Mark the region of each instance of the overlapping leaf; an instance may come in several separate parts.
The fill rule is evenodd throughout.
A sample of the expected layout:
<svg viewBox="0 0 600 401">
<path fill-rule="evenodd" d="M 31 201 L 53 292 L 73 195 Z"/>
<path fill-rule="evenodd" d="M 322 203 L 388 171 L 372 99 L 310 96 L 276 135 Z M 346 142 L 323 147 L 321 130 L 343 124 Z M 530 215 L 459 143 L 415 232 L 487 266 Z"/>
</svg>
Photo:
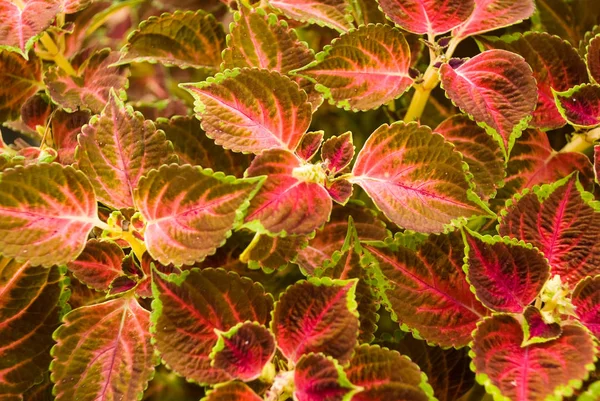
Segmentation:
<svg viewBox="0 0 600 401">
<path fill-rule="evenodd" d="M 38 90 L 38 86 L 41 81 L 42 75 L 42 65 L 40 60 L 36 57 L 32 57 L 28 60 L 23 59 L 19 54 L 5 50 L 0 50 L 0 80 L 3 84 L 0 88 L 0 121 L 15 120 L 20 114 L 21 107 L 26 101 L 31 96 Z M 0 26 L 2 26 L 1 17 L 0 18 Z M 7 2 L 11 1 L 5 0 L 2 2 Z"/>
<path fill-rule="evenodd" d="M 355 149 L 352 137 L 352 133 L 349 131 L 339 136 L 333 136 L 325 141 L 321 150 L 321 157 L 323 162 L 326 163 L 326 169 L 332 174 L 336 174 L 344 169 L 349 165 L 353 158 Z"/>
<path fill-rule="evenodd" d="M 578 284 L 573 292 L 572 301 L 578 320 L 583 324 L 598 338 L 600 338 L 600 276 L 591 277 L 587 277 Z"/>
<path fill-rule="evenodd" d="M 356 391 L 353 385 L 349 382 L 343 369 L 336 360 L 319 353 L 316 354 L 312 353 L 301 357 L 294 370 L 294 398 L 298 401 L 338 401 L 347 400 L 351 393 Z"/>
<path fill-rule="evenodd" d="M 276 304 L 271 325 L 272 330 L 276 337 L 278 347 L 286 358 L 295 363 L 305 354 L 312 352 L 321 352 L 336 359 L 343 364 L 349 360 L 357 343 L 359 324 L 357 306 L 355 299 L 356 280 L 337 280 L 313 278 L 290 286 L 281 296 Z"/>
<path fill-rule="evenodd" d="M 408 72 L 411 61 L 410 49 L 403 34 L 396 28 L 380 24 L 362 26 L 341 36 L 316 56 L 317 61 L 295 72 L 317 82 L 316 88 L 339 107 L 356 110 L 369 110 L 380 106 L 402 95 L 413 84 Z"/>
<path fill-rule="evenodd" d="M 306 161 L 310 161 L 317 153 L 323 141 L 324 132 L 322 131 L 315 131 L 304 134 L 302 138 L 295 151 L 296 154 L 302 159 Z"/>
<path fill-rule="evenodd" d="M 587 50 L 586 57 L 586 61 L 589 73 L 590 76 L 595 83 L 600 84 L 600 35 L 596 35 L 589 43 Z"/>
<path fill-rule="evenodd" d="M 383 302 L 392 312 L 405 329 L 409 329 L 429 342 L 446 347 L 451 346 L 458 347 L 466 345 L 471 341 L 471 333 L 477 322 L 488 313 L 471 292 L 463 271 L 464 246 L 459 232 L 444 235 L 432 236 L 415 251 L 400 245 L 396 251 L 372 246 L 364 246 L 368 253 L 364 263 L 371 263 L 378 281 L 378 285 Z"/>
<path fill-rule="evenodd" d="M 131 33 L 125 46 L 121 51 L 121 57 L 116 64 L 122 64 L 134 62 L 147 62 L 184 67 L 218 69 L 221 62 L 220 52 L 225 48 L 225 34 L 222 27 L 212 14 L 199 10 L 195 12 L 185 12 L 177 11 L 173 14 L 165 13 L 158 17 L 154 16 L 140 23 L 138 29 Z"/>
<path fill-rule="evenodd" d="M 72 272 L 75 277 L 85 284 L 97 290 L 104 291 L 108 290 L 113 280 L 124 274 L 121 265 L 125 254 L 119 245 L 112 241 L 101 241 L 94 239 L 90 239 L 87 243 L 82 253 L 73 261 L 67 264 L 68 269 Z"/>
<path fill-rule="evenodd" d="M 89 233 L 99 220 L 97 216 L 97 205 L 93 189 L 85 175 L 71 167 L 64 167 L 56 163 L 34 165 L 7 170 L 0 175 L 0 254 L 36 265 L 40 264 L 48 267 L 55 264 L 64 264 L 76 258 L 83 249 Z"/>
<path fill-rule="evenodd" d="M 473 362 L 478 381 L 486 387 L 487 391 L 493 394 L 496 401 L 508 399 L 516 401 L 542 400 L 553 398 L 560 399 L 561 395 L 569 392 L 574 386 L 578 386 L 588 376 L 588 370 L 593 369 L 595 351 L 593 341 L 589 333 L 581 326 L 570 324 L 563 325 L 563 334 L 558 339 L 522 347 L 523 331 L 519 322 L 511 315 L 498 315 L 487 319 L 480 325 L 475 333 L 472 351 Z"/>
<path fill-rule="evenodd" d="M 463 38 L 497 29 L 518 23 L 530 17 L 535 12 L 535 4 L 533 0 L 523 0 L 519 1 L 509 0 L 475 0 L 475 8 L 466 21 L 452 31 L 452 36 Z"/>
<path fill-rule="evenodd" d="M 77 137 L 80 132 L 82 127 L 89 122 L 91 115 L 90 111 L 78 111 L 74 113 L 68 113 L 63 110 L 58 110 L 54 112 L 51 122 L 52 139 L 58 154 L 57 161 L 64 165 L 72 164 L 75 160 L 74 156 L 77 145 Z"/>
<path fill-rule="evenodd" d="M 36 130 L 37 126 L 45 127 L 48 119 L 52 111 L 51 103 L 47 95 L 40 92 L 38 92 L 25 101 L 21 108 L 21 120 L 26 126 L 32 130 Z"/>
<path fill-rule="evenodd" d="M 574 1 L 566 2 L 562 0 L 536 0 L 537 15 L 534 21 L 536 30 L 543 30 L 567 40 L 574 46 L 579 46 L 584 40 L 587 32 L 591 30 L 599 23 L 598 16 L 600 12 L 600 3 L 584 1 Z"/>
<path fill-rule="evenodd" d="M 523 324 L 524 340 L 522 345 L 526 345 L 543 342 L 559 338 L 562 333 L 561 325 L 555 322 L 549 324 L 544 319 L 541 311 L 534 306 L 528 306 L 523 313 Z"/>
<path fill-rule="evenodd" d="M 285 267 L 291 262 L 295 261 L 299 251 L 307 245 L 308 240 L 308 236 L 296 236 L 274 237 L 264 234 L 257 234 L 251 243 L 240 256 L 241 261 L 248 264 L 250 268 L 261 268 L 266 272 L 271 272 Z"/>
<path fill-rule="evenodd" d="M 471 216 L 482 212 L 479 207 L 468 198 L 469 186 L 464 171 L 461 157 L 449 143 L 445 143 L 442 136 L 432 133 L 430 128 L 413 123 L 398 122 L 391 125 L 382 125 L 370 136 L 358 155 L 353 170 L 353 182 L 361 186 L 390 220 L 404 228 L 422 232 L 441 232 L 457 218 Z"/>
<path fill-rule="evenodd" d="M 135 204 L 145 220 L 145 241 L 148 251 L 153 258 L 165 265 L 172 263 L 176 265 L 189 264 L 203 260 L 225 242 L 233 227 L 241 221 L 243 212 L 248 207 L 248 203 L 260 186 L 261 179 L 239 179 L 188 165 L 180 166 L 172 164 L 152 171 L 140 179 L 138 186 L 134 193 Z"/>
<path fill-rule="evenodd" d="M 352 8 L 351 3 L 347 0 L 331 0 L 319 1 L 297 0 L 269 0 L 269 4 L 283 13 L 288 17 L 299 21 L 313 23 L 331 28 L 341 32 L 345 32 L 354 27 L 351 14 Z"/>
<path fill-rule="evenodd" d="M 582 84 L 563 92 L 558 92 L 554 91 L 557 106 L 559 111 L 565 120 L 570 124 L 577 127 L 592 128 L 600 125 L 600 85 L 592 84 Z"/>
<path fill-rule="evenodd" d="M 51 359 L 49 352 L 53 344 L 52 333 L 58 326 L 64 303 L 62 276 L 59 268 L 55 266 L 48 268 L 22 263 L 6 258 L 0 257 L 0 372 L 0 393 L 3 400 L 22 400 L 23 393 L 37 382 L 48 369 Z"/>
<path fill-rule="evenodd" d="M 153 289 L 155 298 L 152 319 L 155 344 L 163 359 L 171 368 L 188 378 L 204 384 L 212 384 L 228 381 L 230 377 L 229 373 L 211 366 L 210 354 L 218 339 L 214 329 L 224 332 L 229 330 L 237 324 L 247 320 L 256 322 L 264 325 L 268 322 L 273 303 L 271 296 L 266 294 L 261 286 L 246 278 L 242 278 L 236 274 L 217 269 L 194 270 L 184 271 L 181 275 L 163 276 L 155 271 Z"/>
<path fill-rule="evenodd" d="M 277 148 L 294 150 L 310 125 L 312 110 L 305 92 L 299 90 L 298 85 L 285 76 L 273 71 L 250 69 L 229 70 L 201 83 L 183 85 L 196 99 L 195 110 L 208 136 L 214 139 L 217 144 L 234 151 L 257 154 L 266 149 Z"/>
<path fill-rule="evenodd" d="M 245 384 L 237 381 L 232 381 L 227 383 L 216 385 L 212 390 L 208 391 L 206 396 L 200 401 L 262 401 L 263 399 L 257 395 L 254 391 Z"/>
<path fill-rule="evenodd" d="M 562 281 L 574 285 L 585 277 L 600 274 L 600 213 L 591 207 L 582 197 L 576 175 L 572 175 L 567 181 L 563 180 L 549 187 L 543 187 L 537 191 L 528 193 L 515 199 L 504 211 L 500 220 L 499 231 L 500 235 L 520 239 L 532 244 L 544 253 L 550 264 L 552 276 L 560 275 Z M 592 197 L 587 193 L 586 198 Z"/>
</svg>

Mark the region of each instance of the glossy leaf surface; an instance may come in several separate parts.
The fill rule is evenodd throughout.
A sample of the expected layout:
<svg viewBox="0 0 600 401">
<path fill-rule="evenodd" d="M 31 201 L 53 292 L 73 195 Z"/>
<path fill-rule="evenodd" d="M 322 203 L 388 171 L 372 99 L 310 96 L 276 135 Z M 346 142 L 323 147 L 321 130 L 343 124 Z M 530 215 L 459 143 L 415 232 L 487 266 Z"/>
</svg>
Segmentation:
<svg viewBox="0 0 600 401">
<path fill-rule="evenodd" d="M 351 13 L 352 7 L 350 3 L 346 0 L 306 1 L 308 0 L 269 0 L 269 4 L 285 14 L 288 17 L 299 21 L 313 23 L 331 28 L 341 32 L 347 31 L 353 27 Z"/>
<path fill-rule="evenodd" d="M 596 276 L 592 277 L 587 277 L 578 284 L 573 292 L 572 301 L 579 321 L 583 324 L 598 338 L 600 338 L 600 276 Z"/>
<path fill-rule="evenodd" d="M 530 17 L 535 12 L 535 4 L 533 0 L 524 0 L 520 1 L 508 0 L 475 0 L 475 8 L 473 12 L 465 22 L 453 30 L 452 35 L 458 37 L 463 38 L 497 29 L 515 24 Z"/>
<path fill-rule="evenodd" d="M 584 84 L 572 88 L 564 92 L 554 92 L 557 106 L 561 114 L 568 123 L 576 127 L 591 128 L 600 125 L 600 86 L 593 84 Z"/>
<path fill-rule="evenodd" d="M 295 387 L 294 394 L 294 398 L 299 401 L 340 401 L 348 399 L 348 396 L 355 390 L 353 385 L 349 382 L 344 371 L 335 359 L 319 354 L 310 353 L 301 357 L 296 366 L 294 372 L 294 381 Z"/>
<path fill-rule="evenodd" d="M 20 54 L 4 50 L 0 50 L 0 80 L 3 84 L 0 88 L 0 120 L 4 121 L 18 118 L 22 106 L 30 96 L 32 96 L 38 89 L 37 83 L 41 82 L 42 76 L 41 62 L 36 56 L 26 61 Z M 3 24 L 0 20 L 0 26 Z"/>
</svg>

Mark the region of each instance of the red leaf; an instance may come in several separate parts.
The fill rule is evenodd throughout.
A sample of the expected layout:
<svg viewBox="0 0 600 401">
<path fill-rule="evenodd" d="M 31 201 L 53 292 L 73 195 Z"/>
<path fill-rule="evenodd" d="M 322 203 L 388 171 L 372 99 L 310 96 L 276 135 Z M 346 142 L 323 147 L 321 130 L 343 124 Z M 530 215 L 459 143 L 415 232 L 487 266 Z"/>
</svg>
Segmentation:
<svg viewBox="0 0 600 401">
<path fill-rule="evenodd" d="M 596 181 L 596 182 L 600 182 L 600 145 L 596 145 L 594 148 L 594 173 Z"/>
<path fill-rule="evenodd" d="M 326 165 L 327 170 L 332 174 L 336 174 L 344 169 L 349 165 L 353 158 L 355 149 L 352 138 L 352 133 L 349 131 L 339 136 L 333 136 L 325 141 L 321 150 L 321 156 L 322 160 Z"/>
<path fill-rule="evenodd" d="M 594 37 L 589 43 L 587 49 L 586 57 L 586 61 L 590 76 L 595 83 L 600 84 L 600 34 Z"/>
<path fill-rule="evenodd" d="M 294 399 L 298 401 L 341 401 L 346 400 L 351 393 L 356 391 L 353 385 L 348 380 L 342 368 L 335 359 L 319 354 L 310 353 L 301 357 L 294 370 Z"/>
<path fill-rule="evenodd" d="M 314 157 L 318 151 L 321 146 L 323 139 L 324 131 L 316 131 L 314 132 L 308 132 L 305 134 L 303 136 L 295 151 L 295 152 L 302 160 L 308 161 Z"/>
<path fill-rule="evenodd" d="M 345 205 L 351 196 L 353 191 L 353 186 L 351 182 L 345 179 L 339 179 L 326 184 L 326 189 L 332 199 L 339 204 Z"/>
<path fill-rule="evenodd" d="M 321 0 L 316 1 L 298 0 L 270 0 L 269 4 L 273 7 L 284 13 L 287 17 L 303 22 L 313 23 L 331 28 L 341 32 L 345 32 L 354 27 L 352 23 L 352 6 L 348 0 L 329 0 L 325 1 Z"/>
<path fill-rule="evenodd" d="M 37 126 L 45 127 L 48 119 L 52 111 L 51 103 L 47 95 L 40 93 L 36 93 L 35 95 L 26 100 L 21 109 L 21 119 L 25 125 L 27 125 L 31 130 L 35 131 Z"/>
<path fill-rule="evenodd" d="M 464 23 L 453 30 L 452 36 L 462 38 L 479 34 L 511 25 L 516 24 L 530 17 L 535 12 L 535 5 L 533 0 L 521 0 L 517 1 L 511 0 L 475 0 L 475 9 L 468 19 Z"/>
<path fill-rule="evenodd" d="M 58 154 L 57 161 L 64 165 L 72 164 L 75 160 L 74 156 L 77 145 L 77 137 L 80 132 L 82 127 L 89 122 L 91 115 L 90 111 L 78 111 L 74 113 L 68 113 L 63 110 L 56 110 L 51 120 L 52 134 L 52 138 Z"/>
<path fill-rule="evenodd" d="M 42 77 L 42 64 L 40 59 L 36 57 L 26 60 L 18 54 L 4 50 L 0 50 L 0 82 L 2 82 L 0 89 L 0 121 L 14 120 L 18 118 L 22 107 L 29 97 L 33 95 L 38 91 Z M 0 26 L 3 26 L 2 19 L 2 4 L 8 2 L 12 8 L 11 0 L 0 0 Z"/>
<path fill-rule="evenodd" d="M 233 381 L 223 384 L 217 385 L 207 392 L 207 395 L 200 401 L 262 401 L 264 400 L 245 384 L 241 382 Z"/>
<path fill-rule="evenodd" d="M 586 326 L 599 340 L 600 338 L 600 276 L 596 276 L 594 277 L 587 277 L 578 284 L 573 292 L 572 299 L 572 303 L 575 308 L 575 312 L 580 322 Z"/>
<path fill-rule="evenodd" d="M 297 236 L 273 237 L 266 234 L 259 234 L 257 233 L 252 241 L 239 257 L 239 260 L 244 263 L 248 263 L 248 267 L 252 269 L 257 269 L 261 268 L 268 273 L 285 268 L 291 262 L 295 261 L 299 251 L 307 245 L 308 240 L 307 236 Z"/>
<path fill-rule="evenodd" d="M 474 335 L 472 351 L 473 364 L 479 383 L 484 384 L 488 392 L 496 394 L 499 400 L 501 396 L 514 401 L 543 400 L 553 398 L 560 399 L 563 394 L 571 394 L 571 389 L 579 385 L 588 375 L 588 371 L 593 365 L 595 358 L 594 342 L 588 332 L 579 326 L 571 324 L 563 325 L 563 335 L 555 340 L 523 347 L 523 331 L 519 322 L 511 315 L 498 315 L 487 319 L 480 324 Z"/>
<path fill-rule="evenodd" d="M 562 333 L 562 330 L 560 324 L 554 323 L 549 324 L 545 322 L 541 313 L 540 310 L 533 306 L 528 306 L 525 310 L 523 314 L 524 319 L 523 323 L 524 339 L 523 345 L 527 345 L 535 343 L 544 342 L 559 338 Z"/>
<path fill-rule="evenodd" d="M 101 241 L 92 239 L 87 242 L 83 252 L 79 255 L 77 259 L 67 264 L 68 269 L 72 272 L 76 278 L 85 284 L 99 291 L 107 291 L 110 285 L 114 279 L 124 274 L 121 265 L 125 255 L 121 247 L 112 241 Z"/>
<path fill-rule="evenodd" d="M 592 128 L 600 125 L 600 85 L 592 84 L 582 84 L 574 87 L 564 92 L 553 91 L 557 106 L 559 111 L 565 120 L 570 124 L 576 127 Z"/>
</svg>

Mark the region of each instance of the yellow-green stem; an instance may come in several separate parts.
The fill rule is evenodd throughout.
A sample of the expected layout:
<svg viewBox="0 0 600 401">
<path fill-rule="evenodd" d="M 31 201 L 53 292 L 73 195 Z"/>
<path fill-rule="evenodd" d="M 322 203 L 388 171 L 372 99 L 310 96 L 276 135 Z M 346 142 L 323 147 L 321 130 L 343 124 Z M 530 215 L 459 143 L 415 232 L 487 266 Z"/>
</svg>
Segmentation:
<svg viewBox="0 0 600 401">
<path fill-rule="evenodd" d="M 140 240 L 133 235 L 130 231 L 123 231 L 121 238 L 129 243 L 134 253 L 141 263 L 143 255 L 146 251 L 145 243 Z"/>
<path fill-rule="evenodd" d="M 424 75 L 422 83 L 415 86 L 415 91 L 412 99 L 404 119 L 407 122 L 418 120 L 422 115 L 432 90 L 436 87 L 439 82 L 439 77 L 436 69 L 432 64 L 427 69 Z"/>
<path fill-rule="evenodd" d="M 40 40 L 48 52 L 52 57 L 55 63 L 68 74 L 72 76 L 78 75 L 70 63 L 60 50 L 54 41 L 49 34 L 46 32 L 41 36 Z"/>
<path fill-rule="evenodd" d="M 573 137 L 572 140 L 561 149 L 560 152 L 583 152 L 593 146 L 594 142 L 600 139 L 600 127 L 593 129 L 584 134 L 578 134 Z"/>
</svg>

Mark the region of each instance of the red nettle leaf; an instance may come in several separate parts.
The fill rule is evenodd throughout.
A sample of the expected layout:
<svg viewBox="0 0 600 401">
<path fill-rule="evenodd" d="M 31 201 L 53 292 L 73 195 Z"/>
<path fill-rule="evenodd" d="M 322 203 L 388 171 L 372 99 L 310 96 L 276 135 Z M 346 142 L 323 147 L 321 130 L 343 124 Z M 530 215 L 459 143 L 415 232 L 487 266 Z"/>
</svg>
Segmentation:
<svg viewBox="0 0 600 401">
<path fill-rule="evenodd" d="M 468 19 L 462 24 L 453 30 L 452 36 L 462 38 L 479 34 L 515 24 L 529 18 L 535 12 L 535 4 L 533 0 L 475 0 L 475 9 Z"/>
<path fill-rule="evenodd" d="M 392 312 L 394 317 L 402 324 L 405 330 L 409 329 L 427 341 L 444 347 L 459 347 L 467 345 L 471 340 L 471 333 L 480 319 L 487 314 L 487 310 L 478 301 L 470 290 L 463 271 L 464 247 L 460 232 L 431 237 L 418 247 L 417 251 L 401 246 L 394 250 L 372 246 L 365 246 L 367 255 L 363 263 L 371 263 L 378 282 L 379 292 L 383 302 Z"/>
<path fill-rule="evenodd" d="M 594 148 L 594 173 L 596 181 L 596 182 L 600 182 L 600 145 L 596 145 Z"/>
<path fill-rule="evenodd" d="M 235 326 L 226 332 L 218 332 L 219 337 L 210 355 L 211 364 L 215 369 L 219 369 L 228 373 L 232 378 L 247 381 L 251 381 L 257 379 L 261 374 L 264 368 L 271 360 L 275 352 L 275 341 L 273 336 L 267 328 L 259 324 L 251 322 L 245 322 Z"/>
<path fill-rule="evenodd" d="M 344 369 L 351 383 L 363 389 L 352 397 L 352 401 L 386 401 L 391 400 L 424 401 L 432 399 L 432 390 L 427 381 L 426 376 L 422 374 L 418 366 L 396 351 L 374 345 L 364 344 L 357 347 L 348 367 Z"/>
<path fill-rule="evenodd" d="M 308 161 L 312 159 L 317 153 L 322 144 L 324 132 L 322 131 L 317 131 L 313 132 L 307 132 L 302 138 L 295 151 L 295 152 L 302 160 Z"/>
<path fill-rule="evenodd" d="M 448 0 L 378 0 L 381 8 L 388 18 L 401 27 L 406 30 L 418 34 L 428 34 L 433 36 L 447 32 L 458 26 L 469 18 L 473 11 L 476 3 L 474 0 L 462 0 L 460 1 Z"/>
<path fill-rule="evenodd" d="M 80 399 L 138 401 L 154 372 L 154 366 L 158 363 L 150 338 L 150 313 L 141 307 L 135 299 L 126 297 L 116 299 L 92 306 L 86 306 L 73 310 L 64 317 L 64 324 L 53 334 L 57 343 L 51 351 L 54 358 L 51 366 L 52 380 L 55 384 L 54 391 L 57 401 Z"/>
<path fill-rule="evenodd" d="M 22 0 L 19 2 L 8 0 L 0 0 L 0 25 L 4 28 L 0 32 L 0 49 L 17 52 L 27 59 L 29 51 L 40 36 L 50 25 L 61 10 L 62 6 L 61 1 L 57 0 Z"/>
<path fill-rule="evenodd" d="M 357 342 L 359 323 L 355 295 L 357 280 L 334 280 L 327 278 L 309 278 L 311 279 L 290 286 L 281 296 L 275 306 L 271 328 L 276 338 L 278 347 L 286 358 L 295 364 L 305 354 L 312 352 L 321 352 L 336 359 L 343 364 L 349 361 Z"/>
<path fill-rule="evenodd" d="M 504 157 L 498 144 L 486 133 L 485 129 L 481 128 L 473 121 L 464 115 L 455 115 L 445 120 L 437 126 L 434 131 L 442 135 L 446 140 L 454 145 L 456 150 L 462 154 L 463 160 L 469 165 L 469 171 L 473 176 L 473 181 L 475 185 L 475 191 L 479 197 L 485 200 L 489 199 L 495 195 L 497 190 L 501 185 L 505 174 L 504 167 Z"/>
<path fill-rule="evenodd" d="M 240 179 L 189 165 L 180 166 L 173 164 L 152 171 L 140 179 L 139 183 L 134 193 L 135 204 L 145 221 L 145 242 L 150 255 L 164 265 L 173 264 L 178 265 L 195 263 L 214 253 L 216 249 L 223 244 L 233 228 L 241 222 L 244 210 L 248 207 L 249 202 L 261 185 L 263 179 Z"/>
<path fill-rule="evenodd" d="M 230 382 L 216 385 L 213 389 L 208 391 L 207 394 L 201 401 L 264 401 L 257 394 L 244 383 L 236 381 L 232 381 Z"/>
<path fill-rule="evenodd" d="M 572 303 L 575 308 L 575 312 L 579 321 L 583 324 L 600 340 L 600 276 L 596 276 L 594 277 L 587 277 L 578 284 L 573 292 Z"/>
<path fill-rule="evenodd" d="M 309 234 L 326 223 L 329 218 L 332 207 L 332 201 L 322 183 L 311 181 L 313 177 L 308 168 L 316 169 L 315 176 L 324 180 L 324 174 L 319 165 L 303 164 L 299 158 L 290 152 L 280 149 L 273 149 L 264 152 L 255 158 L 246 173 L 247 177 L 267 176 L 265 183 L 252 201 L 245 219 L 246 226 L 258 232 L 266 232 L 274 234 L 294 234 L 298 235 Z"/>
<path fill-rule="evenodd" d="M 557 106 L 559 111 L 565 120 L 570 124 L 576 127 L 592 128 L 600 125 L 600 85 L 592 84 L 582 84 L 574 87 L 566 91 L 562 92 L 553 91 Z"/>
<path fill-rule="evenodd" d="M 103 49 L 92 54 L 89 58 L 83 59 L 87 52 L 81 53 L 75 61 L 73 66 L 77 73 L 76 77 L 71 76 L 57 66 L 51 67 L 44 76 L 44 80 L 52 100 L 68 112 L 72 112 L 79 109 L 90 110 L 94 113 L 98 113 L 103 110 L 109 99 L 111 88 L 119 93 L 121 99 L 125 98 L 125 90 L 128 85 L 128 69 L 110 66 L 118 59 L 119 54 L 108 49 Z"/>
<path fill-rule="evenodd" d="M 500 235 L 520 239 L 530 243 L 544 253 L 550 264 L 552 276 L 560 275 L 562 281 L 574 285 L 585 277 L 600 274 L 600 212 L 588 204 L 588 200 L 592 198 L 591 194 L 583 192 L 574 173 L 568 180 L 564 179 L 551 186 L 544 187 L 515 198 L 502 213 L 498 230 Z"/>
<path fill-rule="evenodd" d="M 254 269 L 262 268 L 265 272 L 270 273 L 276 270 L 285 268 L 291 262 L 295 261 L 299 251 L 307 245 L 308 240 L 308 236 L 296 236 L 274 237 L 264 234 L 257 233 L 252 241 L 239 257 L 240 261 L 247 263 L 249 268 Z"/>
<path fill-rule="evenodd" d="M 561 326 L 557 323 L 547 323 L 543 318 L 542 314 L 539 309 L 533 306 L 528 306 L 523 313 L 524 320 L 523 321 L 523 330 L 524 334 L 523 345 L 529 345 L 535 343 L 545 342 L 559 338 L 562 333 Z"/>
<path fill-rule="evenodd" d="M 467 249 L 466 253 L 468 258 L 466 266 L 469 283 L 473 286 L 477 298 L 487 307 L 497 312 L 521 313 L 539 294 L 550 275 L 550 270 L 547 262 L 543 255 L 536 249 L 507 239 L 475 236 L 468 232 L 465 237 Z"/>
<path fill-rule="evenodd" d="M 91 115 L 90 111 L 78 111 L 74 113 L 68 113 L 63 110 L 58 110 L 54 112 L 51 122 L 52 139 L 55 147 L 58 153 L 57 161 L 64 165 L 72 164 L 75 160 L 75 151 L 78 144 L 77 137 L 80 132 L 82 127 L 89 122 Z"/>
<path fill-rule="evenodd" d="M 213 15 L 201 10 L 194 12 L 189 11 L 185 12 L 177 11 L 173 14 L 165 13 L 159 16 L 153 16 L 146 20 L 141 22 L 137 30 L 133 31 L 127 39 L 127 43 L 121 50 L 121 56 L 118 62 L 112 61 L 117 65 L 135 62 L 142 62 L 159 63 L 169 66 L 200 68 L 217 69 L 222 61 L 220 55 L 225 46 L 225 34 L 221 25 Z"/>
<path fill-rule="evenodd" d="M 153 123 L 148 120 L 144 121 L 144 116 L 124 104 L 112 90 L 108 102 L 99 116 L 94 116 L 82 129 L 78 139 L 79 146 L 76 151 L 75 156 L 77 167 L 85 173 L 94 187 L 98 200 L 106 205 L 117 209 L 134 207 L 133 193 L 141 177 L 151 170 L 176 160 L 172 145 L 166 140 L 164 132 L 157 130 Z"/>
<path fill-rule="evenodd" d="M 34 131 L 40 126 L 45 128 L 48 120 L 52 112 L 52 108 L 50 100 L 47 95 L 41 92 L 39 92 L 27 99 L 21 108 L 21 119 L 25 125 L 27 125 L 30 129 Z"/>
<path fill-rule="evenodd" d="M 330 183 L 326 183 L 326 189 L 332 199 L 339 204 L 345 205 L 351 196 L 353 191 L 353 186 L 351 182 L 345 179 L 338 179 Z"/>
<path fill-rule="evenodd" d="M 84 248 L 89 233 L 95 225 L 103 223 L 97 218 L 97 205 L 93 188 L 85 175 L 71 167 L 64 167 L 56 163 L 34 165 L 5 170 L 0 176 L 0 253 L 8 257 L 13 257 L 20 261 L 28 261 L 34 265 L 50 266 L 64 264 L 75 259 Z"/>
<path fill-rule="evenodd" d="M 92 239 L 87 242 L 82 253 L 73 261 L 66 265 L 76 278 L 85 284 L 99 291 L 107 291 L 113 280 L 124 274 L 121 265 L 125 256 L 124 252 L 119 245 L 112 241 L 103 241 Z"/>
<path fill-rule="evenodd" d="M 472 350 L 473 365 L 479 382 L 484 385 L 489 393 L 495 394 L 495 399 L 522 401 L 554 399 L 561 399 L 563 394 L 571 394 L 574 387 L 578 387 L 588 375 L 588 370 L 592 370 L 595 357 L 595 345 L 588 331 L 578 325 L 570 324 L 563 325 L 563 333 L 559 338 L 547 342 L 522 346 L 524 336 L 521 324 L 511 315 L 497 315 L 487 319 L 480 324 L 474 335 Z"/>
<path fill-rule="evenodd" d="M 464 112 L 472 116 L 474 120 L 486 126 L 494 138 L 499 141 L 505 152 L 509 154 L 515 140 L 527 126 L 537 102 L 537 86 L 531 68 L 521 56 L 504 50 L 488 50 L 468 60 L 455 69 L 449 63 L 443 64 L 440 69 L 441 81 L 448 97 Z"/>
<path fill-rule="evenodd" d="M 353 177 L 351 181 L 361 186 L 390 220 L 404 228 L 422 232 L 441 232 L 456 219 L 463 217 L 467 218 L 482 212 L 478 205 L 469 199 L 470 188 L 463 167 L 461 155 L 454 151 L 452 145 L 445 142 L 442 136 L 431 132 L 430 128 L 413 123 L 398 122 L 391 125 L 384 124 L 371 134 L 357 157 L 353 170 Z"/>
<path fill-rule="evenodd" d="M 538 93 L 537 105 L 530 125 L 543 129 L 554 129 L 562 127 L 566 122 L 559 112 L 554 99 L 553 90 L 560 91 L 565 91 L 579 84 L 589 82 L 586 66 L 584 61 L 570 43 L 558 37 L 541 32 L 528 32 L 524 34 L 516 34 L 499 38 L 482 38 L 483 46 L 507 50 L 521 55 L 532 68 L 534 77 L 537 83 Z"/>
<path fill-rule="evenodd" d="M 28 60 L 23 59 L 19 54 L 5 50 L 0 50 L 0 82 L 2 82 L 0 89 L 0 121 L 4 121 L 17 119 L 21 112 L 21 108 L 25 103 L 27 99 L 36 93 L 41 85 L 42 73 L 42 64 L 39 58 L 33 57 Z M 0 1 L 0 26 L 2 26 L 1 18 L 2 18 L 1 4 L 8 0 Z"/>
<path fill-rule="evenodd" d="M 585 57 L 589 73 L 590 76 L 595 83 L 600 84 L 600 34 L 598 34 L 590 41 L 587 48 L 586 57 Z"/>
<path fill-rule="evenodd" d="M 334 29 L 340 32 L 345 32 L 354 27 L 352 13 L 352 4 L 347 0 L 308 1 L 306 0 L 269 0 L 269 5 L 277 9 L 288 17 L 303 22 L 307 22 L 316 24 Z"/>
<path fill-rule="evenodd" d="M 326 46 L 321 53 L 317 54 L 315 62 L 295 72 L 312 80 L 317 83 L 316 88 L 330 99 L 331 103 L 349 110 L 369 110 L 380 106 L 397 98 L 410 88 L 412 81 L 408 72 L 411 60 L 410 49 L 403 34 L 397 29 L 384 24 L 362 26 L 345 34 L 334 40 L 330 46 Z"/>
<path fill-rule="evenodd" d="M 294 370 L 294 399 L 298 401 L 339 401 L 348 400 L 348 397 L 357 390 L 348 379 L 343 369 L 336 360 L 319 353 L 317 354 L 311 353 L 301 357 Z"/>
<path fill-rule="evenodd" d="M 310 125 L 312 113 L 312 109 L 305 92 L 301 91 L 295 82 L 275 71 L 251 69 L 234 69 L 218 74 L 204 82 L 193 84 L 182 84 L 195 98 L 195 110 L 207 135 L 215 140 L 215 143 L 233 151 L 258 154 L 266 149 L 278 148 L 293 151 Z"/>
<path fill-rule="evenodd" d="M 225 333 L 240 322 L 253 321 L 264 325 L 268 322 L 273 304 L 272 297 L 264 292 L 262 286 L 238 275 L 224 270 L 208 268 L 201 271 L 197 269 L 185 271 L 179 276 L 173 275 L 165 276 L 154 270 L 153 275 L 153 291 L 155 299 L 153 303 L 152 326 L 156 346 L 163 360 L 174 370 L 187 378 L 202 384 L 213 384 L 227 381 L 231 379 L 230 375 L 224 370 L 211 366 L 210 354 L 219 339 L 215 329 Z"/>
<path fill-rule="evenodd" d="M 51 359 L 49 351 L 53 344 L 52 333 L 58 326 L 64 305 L 63 277 L 58 267 L 45 268 L 40 266 L 32 266 L 27 263 L 19 263 L 11 259 L 0 257 L 0 372 L 0 394 L 7 400 L 23 400 L 22 394 L 40 379 L 48 369 Z"/>
<path fill-rule="evenodd" d="M 353 158 L 355 149 L 352 138 L 352 133 L 349 131 L 339 136 L 333 136 L 325 141 L 321 150 L 321 157 L 326 166 L 327 171 L 331 174 L 336 174 L 343 170 L 349 165 Z"/>
</svg>

